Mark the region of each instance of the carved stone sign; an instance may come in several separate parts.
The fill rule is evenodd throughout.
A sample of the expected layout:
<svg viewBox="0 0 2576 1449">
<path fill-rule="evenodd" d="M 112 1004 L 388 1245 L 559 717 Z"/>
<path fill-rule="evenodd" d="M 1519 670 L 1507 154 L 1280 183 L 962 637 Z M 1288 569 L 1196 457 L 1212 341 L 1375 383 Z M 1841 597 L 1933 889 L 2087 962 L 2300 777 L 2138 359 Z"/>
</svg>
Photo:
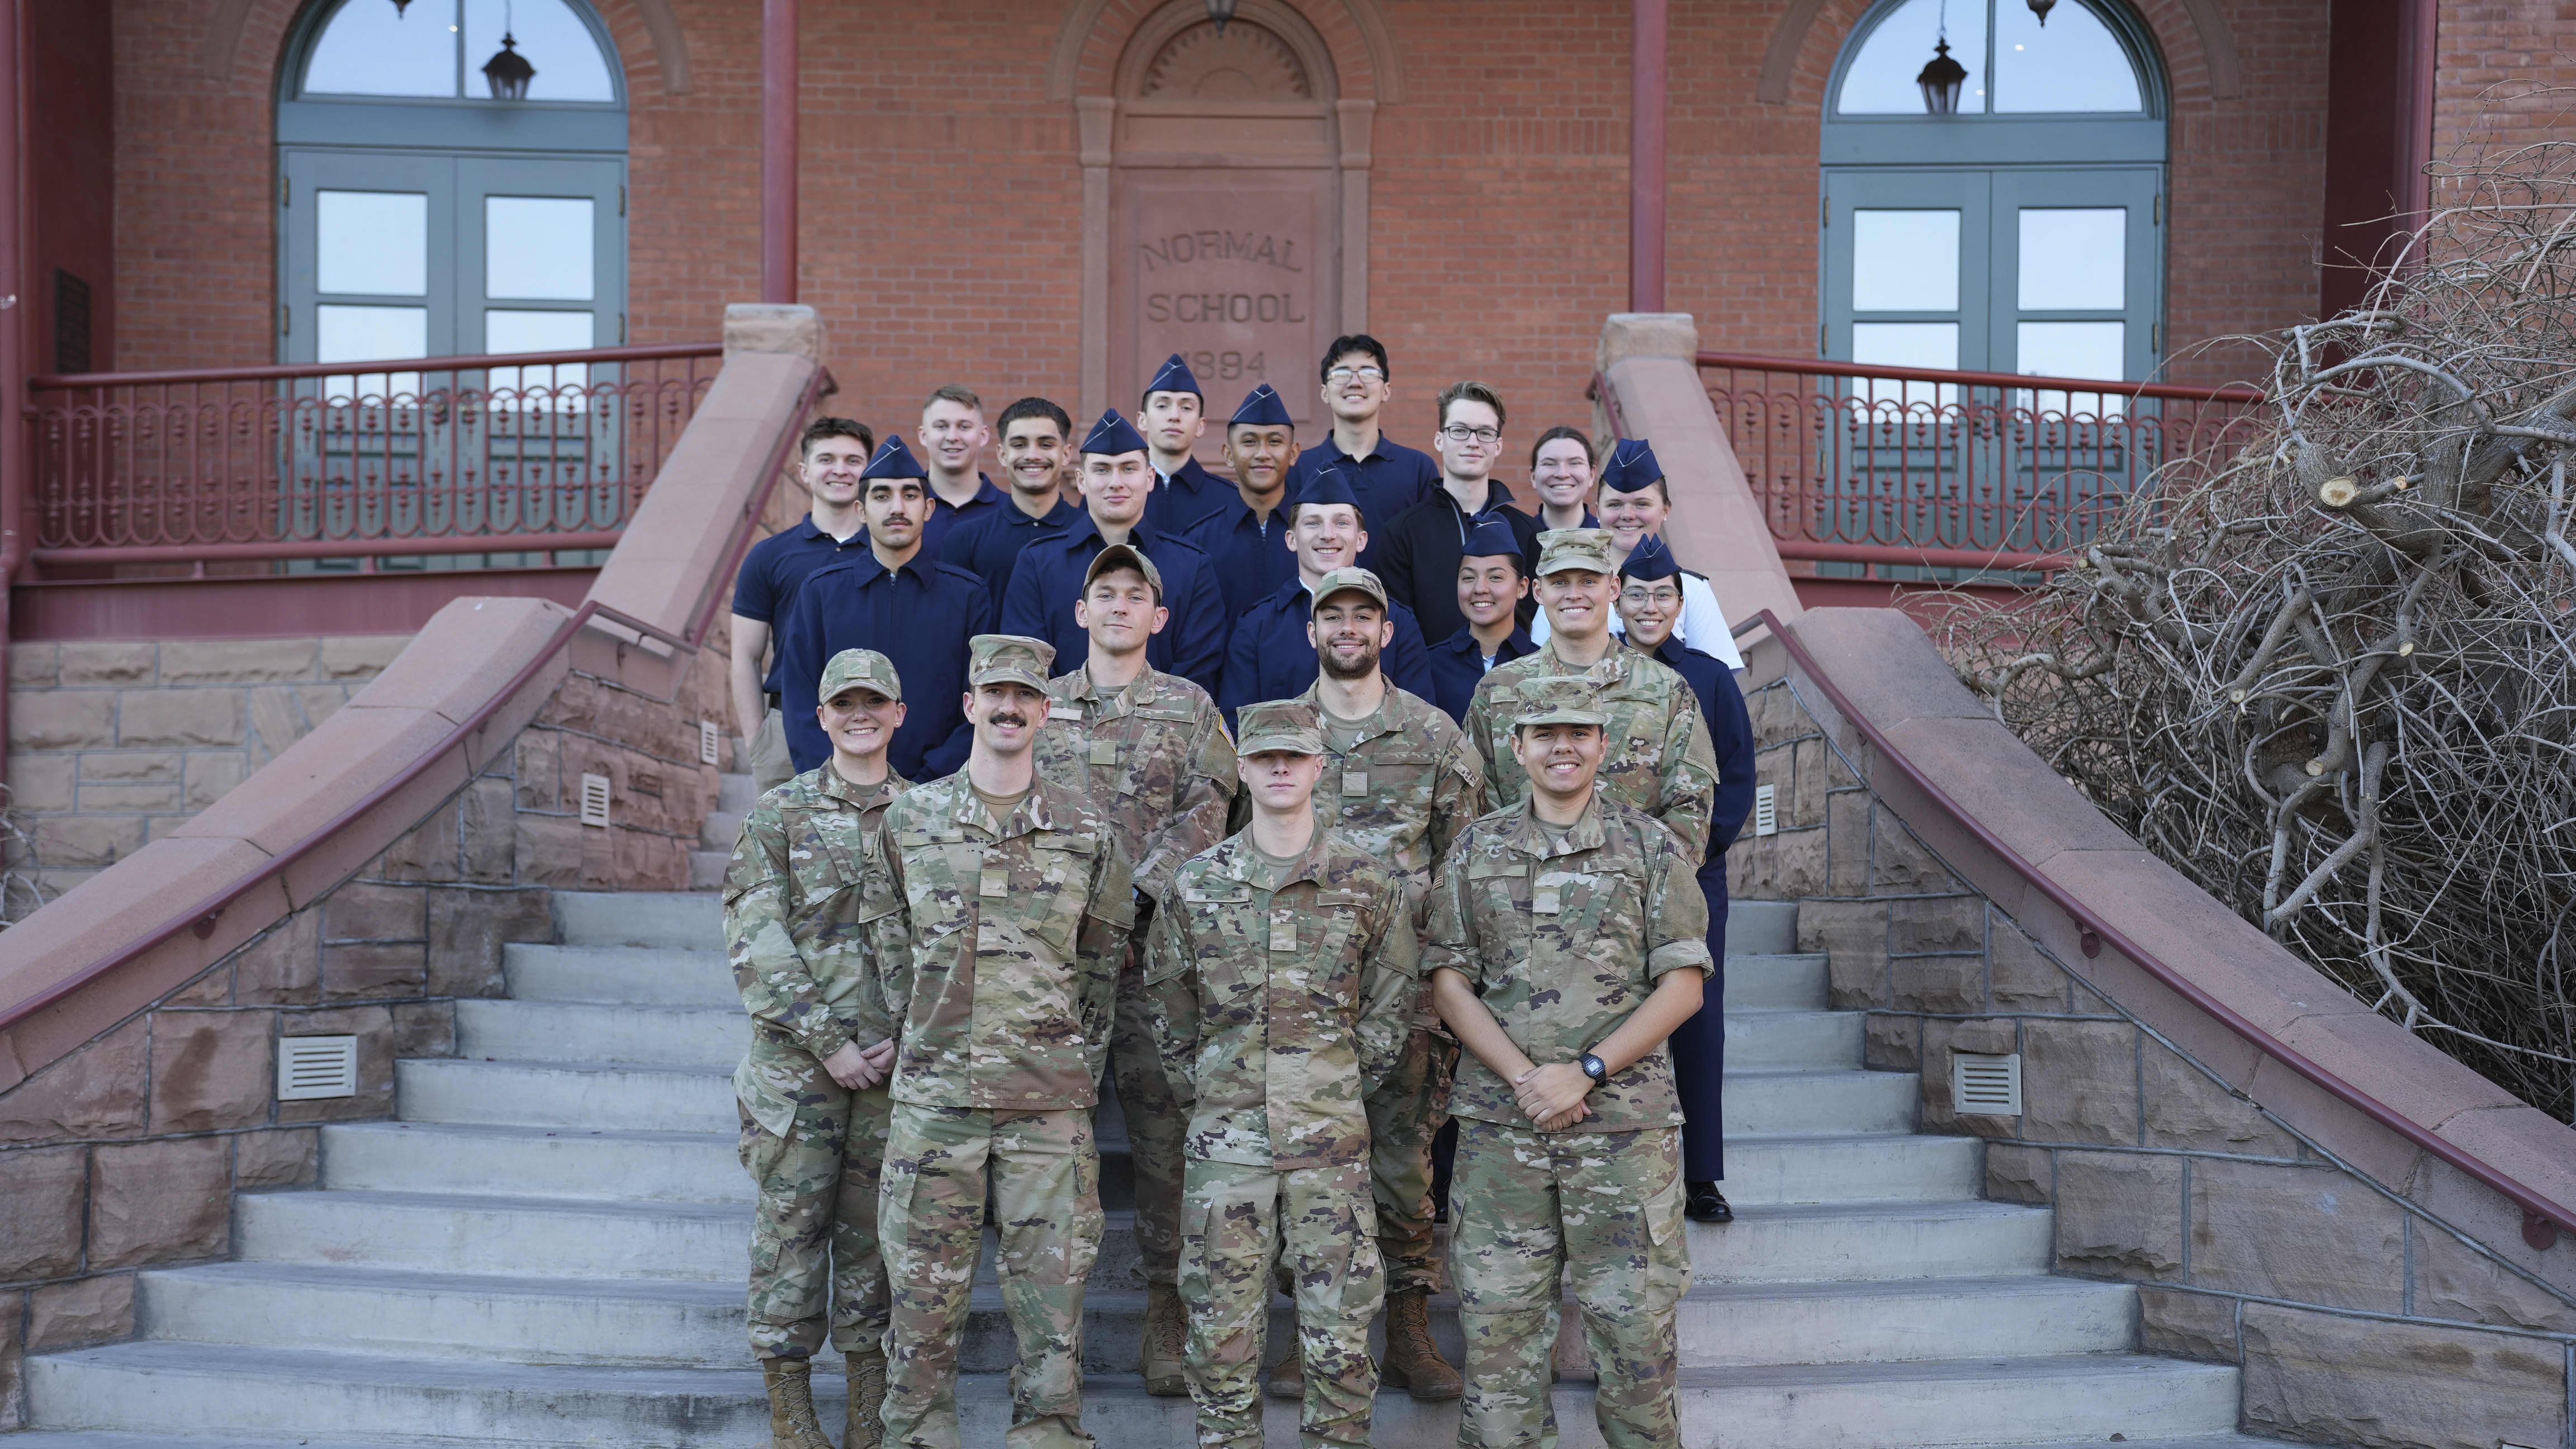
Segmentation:
<svg viewBox="0 0 2576 1449">
<path fill-rule="evenodd" d="M 1166 354 L 1182 353 L 1206 389 L 1209 415 L 1222 420 L 1256 383 L 1270 382 L 1302 425 L 1319 409 L 1315 379 L 1316 349 L 1331 337 L 1337 261 L 1327 242 L 1330 176 L 1295 172 L 1233 172 L 1218 179 L 1203 171 L 1132 178 L 1127 188 L 1119 309 L 1131 342 L 1124 371 L 1137 382 L 1112 377 L 1113 395 L 1127 394 Z"/>
</svg>

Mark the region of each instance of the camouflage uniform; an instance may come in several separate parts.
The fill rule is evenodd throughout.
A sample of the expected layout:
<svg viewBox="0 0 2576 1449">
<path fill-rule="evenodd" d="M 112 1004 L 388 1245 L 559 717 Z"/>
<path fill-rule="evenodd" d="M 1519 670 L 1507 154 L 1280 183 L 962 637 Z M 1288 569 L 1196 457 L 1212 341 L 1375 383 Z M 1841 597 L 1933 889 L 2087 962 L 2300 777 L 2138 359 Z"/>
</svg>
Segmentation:
<svg viewBox="0 0 2576 1449">
<path fill-rule="evenodd" d="M 1582 677 L 1591 687 L 1595 707 L 1606 716 L 1607 750 L 1596 783 L 1607 795 L 1664 823 L 1684 844 L 1695 867 L 1709 839 L 1718 775 L 1711 735 L 1689 683 L 1668 666 L 1613 639 L 1609 653 L 1589 667 L 1570 665 L 1557 655 L 1555 637 L 1528 655 L 1494 667 L 1479 683 L 1461 728 L 1482 755 L 1488 805 L 1499 809 L 1520 803 L 1529 793 L 1528 782 L 1511 750 L 1514 721 L 1549 678 Z"/>
<path fill-rule="evenodd" d="M 893 1290 L 885 1422 L 889 1441 L 913 1449 L 953 1449 L 960 1443 L 954 1383 L 990 1178 L 1001 1234 L 999 1268 L 1004 1302 L 1020 1346 L 1008 1443 L 1021 1449 L 1091 1444 L 1080 1427 L 1081 1295 L 1102 1234 L 1097 1151 L 1089 1123 L 1132 918 L 1132 881 L 1112 823 L 1076 792 L 1041 776 L 1006 819 L 995 819 L 963 773 L 909 791 L 888 810 L 882 834 L 902 906 L 893 919 L 911 950 L 881 954 L 887 1002 L 901 1024 L 880 1219 Z M 994 678 L 984 656 L 993 640 L 1034 657 L 1002 675 L 1043 684 L 1048 649 L 1040 641 L 978 635 L 972 680 Z"/>
<path fill-rule="evenodd" d="M 1325 730 L 1326 766 L 1313 797 L 1317 818 L 1399 872 L 1417 912 L 1452 841 L 1484 810 L 1481 762 L 1460 729 L 1437 706 L 1390 684 L 1383 703 L 1355 743 L 1336 749 L 1340 736 Z M 1373 1142 L 1371 1174 L 1378 1215 L 1378 1242 L 1391 1293 L 1441 1291 L 1442 1273 L 1434 1235 L 1431 1145 L 1448 1116 L 1447 1098 L 1458 1046 L 1441 1027 L 1426 990 L 1416 990 L 1408 1010 L 1413 1028 L 1401 1046 L 1401 1060 L 1366 1101 Z M 1320 685 L 1310 687 L 1298 700 L 1321 711 Z"/>
<path fill-rule="evenodd" d="M 1088 664 L 1050 682 L 1050 713 L 1035 745 L 1038 768 L 1050 778 L 1084 792 L 1115 829 L 1132 866 L 1136 888 L 1150 901 L 1161 901 L 1180 865 L 1222 838 L 1236 775 L 1235 754 L 1216 706 L 1203 689 L 1182 677 L 1147 668 L 1124 688 L 1107 690 L 1093 683 Z M 1149 1022 L 1140 949 L 1121 965 L 1110 1054 L 1135 1177 L 1136 1229 L 1147 1282 L 1168 1286 L 1175 1282 L 1185 1121 L 1174 1099 Z"/>
<path fill-rule="evenodd" d="M 1460 1296 L 1468 1388 L 1459 1442 L 1474 1449 L 1554 1443 L 1557 1428 L 1549 1395 L 1551 1350 L 1557 1338 L 1561 1275 L 1569 1270 L 1599 1383 L 1595 1418 L 1610 1449 L 1676 1446 L 1676 1306 L 1690 1279 L 1678 1155 L 1680 1112 L 1667 1050 L 1661 1045 L 1590 1092 L 1592 1116 L 1563 1131 L 1539 1134 L 1517 1104 L 1513 1086 L 1472 1056 L 1458 1073 L 1451 1109 L 1462 1121 L 1453 1197 L 1452 1265 Z M 1709 969 L 1705 905 L 1683 844 L 1646 815 L 1598 793 L 1582 817 L 1553 843 L 1524 803 L 1479 819 L 1457 846 L 1432 900 L 1424 967 L 1464 974 L 1507 1034 L 1537 1064 L 1571 1062 L 1611 1034 L 1671 969 Z"/>
<path fill-rule="evenodd" d="M 1173 1078 L 1191 1104 L 1180 1287 L 1190 1315 L 1188 1366 L 1202 1449 L 1262 1444 L 1258 1374 L 1274 1256 L 1294 1278 L 1304 1384 L 1303 1443 L 1367 1444 L 1378 1371 L 1368 1355 L 1368 1329 L 1384 1292 L 1367 1177 L 1371 1133 L 1362 1100 L 1397 1062 L 1417 981 L 1413 915 L 1401 880 L 1358 843 L 1319 828 L 1302 858 L 1284 867 L 1263 857 L 1241 833 L 1187 863 L 1152 928 L 1148 973 L 1172 1013 L 1160 1026 Z M 1284 707 L 1254 705 L 1242 715 L 1247 740 L 1255 739 L 1256 712 Z"/>
<path fill-rule="evenodd" d="M 821 1062 L 845 1044 L 875 1045 L 893 1030 L 868 953 L 870 924 L 892 906 L 891 884 L 872 846 L 878 818 L 909 783 L 891 773 L 874 787 L 851 784 L 828 763 L 764 794 L 744 822 L 724 886 L 725 930 L 733 973 L 753 1022 L 753 1043 L 734 1077 L 740 1120 L 739 1154 L 757 1189 L 747 1314 L 752 1349 L 761 1359 L 808 1358 L 823 1345 L 828 1298 L 831 1344 L 845 1353 L 878 1351 L 888 1320 L 888 1286 L 878 1242 L 878 1190 L 889 1103 L 884 1087 L 854 1092 L 834 1083 Z"/>
</svg>

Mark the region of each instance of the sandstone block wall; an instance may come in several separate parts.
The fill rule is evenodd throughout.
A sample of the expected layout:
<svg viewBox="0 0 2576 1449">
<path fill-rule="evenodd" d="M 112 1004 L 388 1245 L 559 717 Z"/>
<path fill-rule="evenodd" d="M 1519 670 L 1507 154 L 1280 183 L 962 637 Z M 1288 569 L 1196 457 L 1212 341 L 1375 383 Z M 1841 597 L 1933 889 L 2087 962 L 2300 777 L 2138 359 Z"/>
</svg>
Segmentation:
<svg viewBox="0 0 2576 1449">
<path fill-rule="evenodd" d="M 499 994 L 504 943 L 551 940 L 550 889 L 685 889 L 688 851 L 716 794 L 716 768 L 698 763 L 697 719 L 721 720 L 722 640 L 691 663 L 674 699 L 657 699 L 575 666 L 510 748 L 351 877 L 176 989 L 0 1093 L 0 1433 L 20 1425 L 19 1365 L 23 1355 L 131 1336 L 136 1268 L 229 1257 L 233 1192 L 309 1185 L 317 1173 L 318 1123 L 389 1117 L 397 1057 L 453 1054 L 456 998 Z M 357 1035 L 360 1091 L 353 1098 L 276 1102 L 275 1055 L 280 1036 Z M 611 826 L 603 829 L 578 822 L 581 774 L 612 779 Z M 339 689 L 309 678 L 293 685 L 171 685 L 172 689 L 231 691 L 235 719 L 251 723 L 259 689 Z M 66 743 L 75 773 L 93 759 L 132 755 L 113 734 L 96 747 Z M 306 663 L 350 656 L 335 641 L 303 641 Z M 64 644 L 57 670 L 101 652 Z M 165 644 L 159 666 L 201 645 Z M 285 668 L 289 641 L 265 641 Z M 185 903 L 137 902 L 137 910 L 174 910 Z M 137 681 L 117 707 L 151 691 Z M 53 694 L 77 689 L 57 673 Z"/>
<path fill-rule="evenodd" d="M 2539 1253 L 2520 1243 L 2480 1245 L 2445 1225 L 2425 1184 L 2379 1181 L 2365 1164 L 2339 1162 L 2088 984 L 2081 959 L 2061 960 L 1955 874 L 1859 778 L 1786 681 L 1751 694 L 1761 783 L 1773 785 L 1780 832 L 1741 841 L 1730 858 L 1730 888 L 1739 898 L 1798 899 L 1800 949 L 1829 952 L 1834 1006 L 1866 1012 L 1869 1066 L 1920 1074 L 1923 1129 L 1984 1138 L 1987 1197 L 2055 1208 L 2054 1271 L 2138 1283 L 2147 1351 L 2244 1366 L 2243 1426 L 2253 1432 L 2338 1444 L 2443 1449 L 2565 1445 L 2576 1391 L 2576 1241 Z M 1953 1051 L 2022 1055 L 2025 1114 L 2012 1118 L 1955 1113 L 1949 1091 Z"/>
<path fill-rule="evenodd" d="M 97 640 L 13 642 L 8 649 L 9 708 L 7 773 L 11 816 L 30 841 L 9 863 L 32 871 L 50 897 L 141 848 L 209 805 L 333 713 L 388 664 L 410 636 L 369 635 L 235 640 Z"/>
</svg>

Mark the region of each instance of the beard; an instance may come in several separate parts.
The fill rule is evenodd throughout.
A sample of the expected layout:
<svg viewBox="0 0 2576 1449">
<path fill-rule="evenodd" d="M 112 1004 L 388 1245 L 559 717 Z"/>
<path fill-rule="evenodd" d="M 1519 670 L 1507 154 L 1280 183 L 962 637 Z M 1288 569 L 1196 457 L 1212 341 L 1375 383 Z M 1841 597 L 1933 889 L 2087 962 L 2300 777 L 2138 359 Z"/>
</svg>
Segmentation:
<svg viewBox="0 0 2576 1449">
<path fill-rule="evenodd" d="M 1348 664 L 1341 663 L 1337 656 L 1339 651 L 1329 646 L 1319 652 L 1319 663 L 1325 675 L 1338 681 L 1347 682 L 1367 677 L 1378 669 L 1381 651 L 1380 646 L 1373 642 L 1363 641 L 1359 651 Z"/>
</svg>

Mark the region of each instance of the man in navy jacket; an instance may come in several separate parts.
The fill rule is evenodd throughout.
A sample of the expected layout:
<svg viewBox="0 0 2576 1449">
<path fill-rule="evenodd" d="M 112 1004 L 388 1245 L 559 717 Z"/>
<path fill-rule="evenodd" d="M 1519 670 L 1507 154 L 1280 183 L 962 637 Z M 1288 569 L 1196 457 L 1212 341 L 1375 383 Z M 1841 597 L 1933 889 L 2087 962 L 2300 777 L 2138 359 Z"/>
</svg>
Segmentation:
<svg viewBox="0 0 2576 1449">
<path fill-rule="evenodd" d="M 1288 545 L 1296 557 L 1297 576 L 1246 609 L 1234 622 L 1217 699 L 1230 724 L 1241 704 L 1300 696 L 1314 682 L 1318 656 L 1306 630 L 1313 611 L 1311 588 L 1328 572 L 1346 566 L 1367 547 L 1364 516 L 1343 474 L 1328 472 L 1290 493 Z M 1416 616 L 1402 604 L 1390 603 L 1388 616 L 1394 632 L 1380 666 L 1390 681 L 1428 700 L 1433 691 L 1426 650 Z"/>
<path fill-rule="evenodd" d="M 1268 384 L 1254 388 L 1227 422 L 1221 449 L 1237 483 L 1225 505 L 1197 525 L 1188 538 L 1214 561 L 1230 623 L 1254 603 L 1279 589 L 1296 574 L 1296 560 L 1287 540 L 1286 480 L 1298 453 L 1293 421 L 1283 401 Z"/>
<path fill-rule="evenodd" d="M 1201 386 L 1181 354 L 1173 353 L 1148 383 L 1134 423 L 1147 440 L 1155 482 L 1144 519 L 1162 534 L 1175 537 L 1187 534 L 1234 499 L 1234 489 L 1198 463 L 1192 447 L 1205 431 L 1205 400 Z"/>
</svg>

